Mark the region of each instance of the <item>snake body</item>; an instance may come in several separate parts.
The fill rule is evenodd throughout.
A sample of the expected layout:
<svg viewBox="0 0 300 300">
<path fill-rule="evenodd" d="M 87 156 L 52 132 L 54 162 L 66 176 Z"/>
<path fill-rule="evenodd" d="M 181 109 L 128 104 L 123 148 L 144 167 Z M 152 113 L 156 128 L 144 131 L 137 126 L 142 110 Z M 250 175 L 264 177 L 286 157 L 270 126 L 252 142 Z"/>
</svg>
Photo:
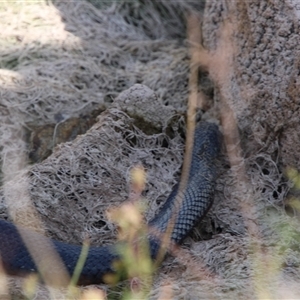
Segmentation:
<svg viewBox="0 0 300 300">
<path fill-rule="evenodd" d="M 170 237 L 172 242 L 179 243 L 184 239 L 191 230 L 205 215 L 211 206 L 214 192 L 217 173 L 217 159 L 220 151 L 222 140 L 221 134 L 217 125 L 207 122 L 200 122 L 197 126 L 195 130 L 194 142 L 190 170 L 186 188 L 182 193 L 182 199 L 178 208 L 178 200 L 176 196 L 178 193 L 178 186 L 174 188 L 172 192 L 157 215 L 148 224 L 158 232 L 164 233 L 171 219 L 174 225 Z M 15 275 L 22 275 L 38 271 L 36 266 L 19 233 L 15 225 L 0 219 L 0 253 L 4 269 L 8 274 Z M 120 259 L 119 250 L 120 245 L 115 245 L 96 247 L 90 247 L 88 253 L 86 260 L 79 279 L 79 284 L 92 284 L 103 283 L 105 275 L 116 272 L 114 265 L 114 261 Z M 72 275 L 83 247 L 76 245 L 72 245 L 54 240 L 50 240 L 66 267 L 71 276 Z M 151 258 L 156 259 L 161 244 L 159 238 L 150 234 L 148 235 Z M 30 236 L 33 237 L 35 248 L 39 248 L 40 243 L 44 241 L 38 233 L 30 232 Z M 177 206 L 177 211 L 174 216 L 174 212 Z"/>
</svg>

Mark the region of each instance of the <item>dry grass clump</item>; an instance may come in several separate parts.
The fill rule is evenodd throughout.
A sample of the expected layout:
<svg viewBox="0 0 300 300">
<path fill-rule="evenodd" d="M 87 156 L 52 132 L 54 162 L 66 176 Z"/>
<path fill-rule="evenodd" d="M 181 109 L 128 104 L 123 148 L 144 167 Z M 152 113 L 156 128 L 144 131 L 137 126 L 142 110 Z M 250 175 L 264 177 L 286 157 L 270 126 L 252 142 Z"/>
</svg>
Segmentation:
<svg viewBox="0 0 300 300">
<path fill-rule="evenodd" d="M 191 251 L 182 251 L 173 259 L 168 258 L 163 265 L 149 292 L 149 284 L 132 281 L 133 294 L 129 290 L 126 297 L 131 298 L 146 292 L 150 299 L 167 299 L 230 298 L 234 299 L 299 298 L 299 288 L 296 282 L 300 279 L 298 201 L 297 191 L 293 191 L 294 198 L 286 199 L 294 180 L 297 187 L 298 171 L 285 171 L 287 165 L 298 168 L 298 113 L 292 100 L 297 98 L 298 82 L 296 77 L 298 65 L 290 59 L 297 48 L 297 24 L 291 20 L 292 13 L 284 3 L 276 0 L 268 5 L 242 1 L 207 1 L 203 22 L 203 42 L 199 35 L 193 40 L 190 55 L 193 59 L 190 67 L 188 51 L 183 42 L 184 38 L 182 16 L 175 7 L 188 8 L 191 3 L 151 2 L 120 2 L 97 9 L 86 1 L 48 3 L 41 1 L 24 5 L 16 2 L 0 5 L 0 17 L 6 29 L 2 34 L 0 82 L 2 90 L 0 140 L 4 187 L 1 191 L 0 215 L 7 218 L 7 205 L 3 198 L 11 199 L 11 217 L 34 228 L 41 226 L 33 221 L 32 214 L 40 216 L 51 236 L 67 242 L 82 242 L 88 233 L 91 244 L 99 244 L 99 235 L 104 243 L 113 242 L 112 231 L 116 234 L 116 229 L 104 213 L 108 206 L 115 206 L 129 197 L 151 199 L 146 218 L 151 218 L 176 181 L 182 160 L 183 140 L 181 136 L 181 114 L 186 108 L 185 100 L 188 95 L 188 73 L 191 68 L 190 86 L 193 99 L 189 116 L 193 116 L 196 101 L 204 109 L 210 108 L 206 118 L 220 116 L 228 157 L 224 157 L 216 189 L 215 204 L 195 238 L 204 237 L 198 244 L 187 240 L 185 245 L 191 246 Z M 35 126 L 55 125 L 73 117 L 79 118 L 99 107 L 104 111 L 97 122 L 87 133 L 53 149 L 54 154 L 41 163 L 28 167 L 24 127 L 31 132 Z M 204 75 L 208 73 L 214 84 L 214 102 L 208 102 L 197 86 L 198 62 Z M 132 166 L 144 165 L 147 175 L 144 192 L 131 190 L 129 174 Z M 35 279 L 31 278 L 26 289 L 28 297 L 43 299 L 64 297 L 42 287 L 35 288 Z M 102 291 L 84 289 L 76 297 L 105 297 Z M 101 286 L 111 298 L 122 297 L 123 289 L 107 289 Z M 259 28 L 267 28 L 280 43 L 273 43 Z M 268 23 L 273 11 L 279 21 Z M 275 78 L 288 72 L 289 82 L 282 76 L 278 82 Z M 287 202 L 290 206 L 289 216 L 283 208 Z M 20 281 L 15 290 L 24 290 Z M 133 86 L 117 99 L 117 94 Z M 275 65 L 277 72 L 269 72 Z M 280 7 L 280 16 L 275 12 Z M 275 62 L 271 57 L 280 57 Z"/>
</svg>

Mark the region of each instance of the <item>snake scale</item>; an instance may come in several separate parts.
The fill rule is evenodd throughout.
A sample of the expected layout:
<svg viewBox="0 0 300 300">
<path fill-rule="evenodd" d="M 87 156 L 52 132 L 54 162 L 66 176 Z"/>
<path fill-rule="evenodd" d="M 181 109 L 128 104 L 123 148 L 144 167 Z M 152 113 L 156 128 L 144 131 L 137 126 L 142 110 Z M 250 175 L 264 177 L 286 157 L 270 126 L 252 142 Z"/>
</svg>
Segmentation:
<svg viewBox="0 0 300 300">
<path fill-rule="evenodd" d="M 171 241 L 177 244 L 181 242 L 191 230 L 205 215 L 212 205 L 213 197 L 217 175 L 217 160 L 220 151 L 222 140 L 222 136 L 216 124 L 201 121 L 196 127 L 193 147 L 191 164 L 186 189 L 182 194 L 183 198 L 177 213 L 174 217 L 174 208 L 177 200 L 178 186 L 174 188 L 159 212 L 148 224 L 158 232 L 164 233 L 171 218 L 174 218 L 174 226 L 171 233 Z M 15 275 L 22 275 L 34 272 L 39 272 L 16 227 L 10 223 L 0 219 L 0 253 L 4 269 L 8 274 Z M 118 249 L 118 243 L 115 245 L 89 248 L 88 255 L 81 273 L 79 280 L 79 284 L 92 284 L 103 283 L 105 274 L 115 273 L 114 265 L 114 261 L 120 259 Z M 66 267 L 71 276 L 72 275 L 79 257 L 82 247 L 78 245 L 73 245 L 54 240 L 50 240 Z M 160 246 L 160 242 L 158 236 L 148 235 L 151 258 L 156 259 Z M 31 235 L 35 236 L 35 246 L 38 251 L 39 243 L 39 233 L 30 232 Z"/>
</svg>

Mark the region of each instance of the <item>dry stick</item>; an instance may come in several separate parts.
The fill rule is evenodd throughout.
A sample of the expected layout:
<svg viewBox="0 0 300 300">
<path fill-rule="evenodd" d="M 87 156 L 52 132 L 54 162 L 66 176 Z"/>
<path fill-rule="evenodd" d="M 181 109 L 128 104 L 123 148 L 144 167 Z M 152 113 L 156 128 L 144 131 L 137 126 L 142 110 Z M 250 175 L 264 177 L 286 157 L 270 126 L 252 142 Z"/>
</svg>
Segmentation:
<svg viewBox="0 0 300 300">
<path fill-rule="evenodd" d="M 8 283 L 8 279 L 6 275 L 5 276 L 5 272 L 1 259 L 0 260 L 0 297 L 1 299 L 9 295 Z"/>
<path fill-rule="evenodd" d="M 12 216 L 22 213 L 26 219 L 30 214 L 30 222 L 35 225 L 36 228 L 43 228 L 42 223 L 37 217 L 37 213 L 31 202 L 28 190 L 29 185 L 27 175 L 22 174 L 24 177 L 22 181 L 17 183 L 14 181 L 15 177 L 24 167 L 26 161 L 25 150 L 21 148 L 14 151 L 9 151 L 5 149 L 6 145 L 3 145 L 3 152 L 6 153 L 3 162 L 3 166 L 2 166 L 4 182 L 4 192 L 8 206 L 9 212 Z M 24 242 L 38 269 L 45 284 L 50 286 L 59 287 L 66 287 L 69 282 L 69 276 L 61 259 L 54 249 L 52 244 L 49 239 L 41 235 L 32 234 L 31 232 L 17 225 L 17 220 L 15 220 L 17 228 Z M 12 133 L 12 141 L 17 142 L 22 136 L 22 130 L 18 133 Z M 14 207 L 17 201 L 22 201 L 22 206 L 27 208 L 17 212 Z M 20 161 L 18 164 L 14 163 L 17 157 Z"/>
<path fill-rule="evenodd" d="M 181 177 L 178 190 L 176 197 L 173 211 L 173 215 L 168 224 L 165 234 L 163 235 L 162 244 L 158 257 L 159 257 L 158 261 L 160 261 L 165 251 L 170 245 L 170 239 L 175 223 L 177 217 L 183 201 L 184 197 L 184 193 L 186 189 L 189 176 L 190 165 L 191 163 L 194 140 L 195 124 L 197 103 L 198 91 L 198 66 L 196 63 L 197 50 L 192 45 L 190 49 L 191 60 L 190 65 L 189 88 L 188 108 L 187 113 L 187 130 L 185 146 L 185 150 Z M 188 36 L 188 40 L 191 41 L 191 45 L 197 44 L 199 43 L 200 36 L 200 32 L 199 27 L 200 21 L 197 15 L 191 13 L 187 19 Z"/>
<path fill-rule="evenodd" d="M 186 146 L 182 174 L 184 174 L 180 182 L 179 191 L 185 191 L 189 174 L 189 171 L 191 163 L 194 139 L 195 126 L 196 122 L 195 117 L 197 108 L 204 109 L 209 106 L 207 97 L 198 88 L 199 53 L 202 55 L 203 59 L 208 59 L 207 52 L 203 51 L 200 53 L 199 49 L 203 50 L 202 43 L 202 33 L 200 27 L 201 20 L 198 14 L 191 13 L 188 18 L 187 26 L 188 34 L 188 39 L 190 46 L 190 51 L 191 59 L 190 66 L 189 89 L 188 109 L 187 118 L 187 131 Z M 195 261 L 190 253 L 181 249 L 176 248 L 173 243 L 171 246 L 171 253 L 173 253 L 181 263 L 188 266 L 190 273 L 195 274 L 199 277 L 207 278 L 211 278 L 211 280 L 220 280 L 217 275 L 208 270 L 204 264 L 198 261 Z M 212 293 L 210 298 L 213 298 Z M 181 199 L 180 205 L 182 202 L 182 197 Z"/>
<path fill-rule="evenodd" d="M 212 280 L 216 280 L 218 276 L 209 271 L 203 264 L 193 259 L 192 255 L 186 251 L 182 251 L 176 247 L 174 243 L 170 242 L 170 238 L 177 216 L 182 204 L 184 195 L 189 177 L 189 173 L 192 157 L 196 119 L 196 111 L 199 106 L 203 108 L 206 107 L 206 99 L 202 92 L 198 91 L 198 70 L 199 66 L 198 62 L 199 50 L 199 45 L 202 41 L 202 37 L 200 27 L 200 17 L 192 12 L 187 18 L 188 40 L 190 44 L 190 54 L 191 58 L 190 65 L 189 88 L 189 92 L 187 116 L 187 126 L 186 145 L 181 178 L 177 195 L 175 201 L 175 206 L 172 219 L 170 221 L 166 232 L 163 237 L 163 250 L 167 244 L 168 248 L 171 253 L 178 258 L 181 263 L 188 266 L 191 273 L 199 275 L 205 278 L 211 278 Z M 200 101 L 199 105 L 197 103 L 199 99 Z"/>
<path fill-rule="evenodd" d="M 222 111 L 221 116 L 221 122 L 223 127 L 225 144 L 233 175 L 237 180 L 236 188 L 242 196 L 240 200 L 240 207 L 245 225 L 247 229 L 248 235 L 250 238 L 249 249 L 255 253 L 255 258 L 253 262 L 254 266 L 253 268 L 255 272 L 254 282 L 258 298 L 261 299 L 269 298 L 271 294 L 266 285 L 265 279 L 270 282 L 274 274 L 270 274 L 268 271 L 272 267 L 271 262 L 268 256 L 270 257 L 270 253 L 264 252 L 260 244 L 261 244 L 262 239 L 255 215 L 256 213 L 256 208 L 254 202 L 254 192 L 247 175 L 245 163 L 241 153 L 240 140 L 235 117 L 233 112 L 229 107 L 223 97 L 221 92 Z M 263 271 L 265 278 L 259 278 L 260 271 Z M 274 266 L 272 271 L 275 271 Z"/>
<path fill-rule="evenodd" d="M 240 206 L 244 221 L 251 241 L 250 245 L 255 252 L 259 257 L 257 261 L 261 264 L 259 267 L 268 267 L 269 262 L 264 260 L 266 257 L 264 252 L 260 245 L 262 239 L 259 228 L 256 222 L 256 208 L 254 202 L 254 192 L 246 172 L 246 168 L 240 145 L 240 139 L 235 115 L 229 104 L 228 100 L 232 98 L 230 75 L 234 74 L 233 67 L 233 59 L 235 56 L 235 49 L 231 39 L 234 35 L 236 20 L 228 18 L 221 28 L 218 49 L 213 53 L 209 53 L 205 50 L 200 50 L 198 60 L 199 64 L 206 66 L 213 80 L 220 95 L 220 114 L 223 130 L 224 140 L 233 174 L 237 180 L 236 188 L 243 196 L 240 200 Z M 269 294 L 257 276 L 254 283 L 257 287 L 257 291 L 260 296 L 269 296 Z M 230 7 L 231 4 L 235 6 L 234 2 L 229 1 L 227 4 L 230 11 L 229 16 L 234 16 L 234 7 Z M 264 289 L 264 295 L 259 291 Z"/>
<path fill-rule="evenodd" d="M 211 77 L 215 84 L 220 96 L 220 116 L 223 129 L 224 140 L 228 155 L 232 170 L 241 184 L 238 188 L 246 188 L 246 195 L 252 194 L 241 202 L 241 207 L 248 231 L 249 235 L 253 237 L 259 237 L 259 230 L 255 222 L 255 218 L 253 215 L 255 210 L 252 202 L 253 196 L 253 191 L 246 173 L 246 169 L 242 155 L 242 151 L 240 145 L 240 140 L 235 115 L 228 103 L 228 99 L 232 98 L 233 96 L 230 91 L 230 75 L 233 74 L 232 67 L 232 61 L 235 52 L 234 47 L 231 41 L 231 36 L 233 36 L 233 24 L 226 20 L 221 30 L 218 48 L 214 53 L 209 53 L 205 50 L 200 49 L 198 53 L 198 63 L 205 66 L 208 70 Z"/>
</svg>

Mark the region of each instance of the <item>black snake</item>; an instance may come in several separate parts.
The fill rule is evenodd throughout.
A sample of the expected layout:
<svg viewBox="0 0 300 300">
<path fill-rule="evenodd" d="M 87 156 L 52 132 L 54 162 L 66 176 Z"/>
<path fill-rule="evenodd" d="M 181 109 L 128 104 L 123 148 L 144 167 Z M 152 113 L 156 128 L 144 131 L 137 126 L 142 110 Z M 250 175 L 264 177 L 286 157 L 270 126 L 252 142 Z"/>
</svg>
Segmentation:
<svg viewBox="0 0 300 300">
<path fill-rule="evenodd" d="M 175 243 L 180 243 L 197 223 L 203 218 L 211 206 L 215 187 L 215 183 L 217 175 L 217 160 L 220 151 L 222 140 L 221 134 L 217 125 L 207 122 L 200 122 L 195 129 L 194 143 L 192 155 L 192 160 L 187 185 L 183 195 L 182 201 L 174 220 L 174 225 L 171 235 L 171 241 Z M 34 272 L 38 272 L 37 268 L 15 226 L 15 225 L 0 219 L 0 253 L 4 269 L 9 274 L 16 275 L 22 275 Z M 86 260 L 79 279 L 79 283 L 89 284 L 102 283 L 104 275 L 117 272 L 114 268 L 114 261 L 120 258 L 116 245 L 96 247 L 90 247 Z M 168 224 L 174 214 L 174 207 L 176 207 L 176 198 L 178 187 L 175 187 L 158 214 L 148 224 L 159 232 L 165 232 Z M 52 240 L 54 248 L 60 256 L 70 274 L 72 275 L 79 257 L 82 247 Z M 160 245 L 160 240 L 149 233 L 150 254 L 154 260 L 157 256 Z M 39 234 L 35 233 L 30 233 L 36 236 L 38 241 Z M 39 248 L 39 241 L 34 246 Z"/>
</svg>

